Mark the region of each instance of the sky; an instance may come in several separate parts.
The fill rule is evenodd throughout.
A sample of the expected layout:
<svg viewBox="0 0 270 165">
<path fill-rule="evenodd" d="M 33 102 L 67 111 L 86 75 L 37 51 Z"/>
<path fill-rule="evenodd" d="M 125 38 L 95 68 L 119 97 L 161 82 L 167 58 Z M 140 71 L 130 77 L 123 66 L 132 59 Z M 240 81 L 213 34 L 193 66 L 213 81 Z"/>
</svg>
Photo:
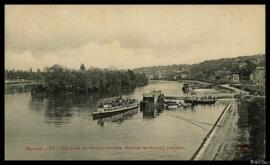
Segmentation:
<svg viewBox="0 0 270 165">
<path fill-rule="evenodd" d="M 265 53 L 265 5 L 110 5 L 5 5 L 5 69 L 33 69 L 42 68 L 55 64 L 59 64 L 69 68 L 78 69 L 83 62 L 86 68 L 93 67 L 107 68 L 111 67 L 122 69 L 159 65 L 184 64 L 192 64 L 212 59 L 227 58 Z"/>
</svg>

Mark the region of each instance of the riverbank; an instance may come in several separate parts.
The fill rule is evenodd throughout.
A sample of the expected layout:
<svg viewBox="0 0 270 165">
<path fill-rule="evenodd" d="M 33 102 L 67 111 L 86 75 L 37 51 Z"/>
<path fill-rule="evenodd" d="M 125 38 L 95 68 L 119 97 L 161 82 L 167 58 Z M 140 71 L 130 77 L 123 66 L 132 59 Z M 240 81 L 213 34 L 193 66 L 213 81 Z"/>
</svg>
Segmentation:
<svg viewBox="0 0 270 165">
<path fill-rule="evenodd" d="M 5 93 L 9 93 L 22 92 L 29 92 L 36 87 L 40 85 L 40 83 L 38 82 L 28 82 L 30 83 L 26 83 L 12 84 L 6 84 L 4 85 Z"/>
<path fill-rule="evenodd" d="M 206 82 L 197 80 L 181 80 L 180 82 L 184 83 L 188 83 L 190 87 L 194 88 L 195 89 L 199 89 L 203 88 L 204 89 L 208 89 L 214 87 L 213 83 Z"/>
<path fill-rule="evenodd" d="M 265 108 L 264 106 L 265 98 L 253 97 L 248 100 L 235 100 L 231 106 L 231 108 L 224 113 L 224 117 L 220 121 L 216 130 L 210 140 L 208 144 L 203 150 L 202 154 L 196 160 L 244 160 L 259 159 L 264 160 L 265 156 Z"/>
<path fill-rule="evenodd" d="M 215 83 L 208 82 L 197 80 L 182 80 L 179 82 L 186 83 L 190 84 L 190 86 L 196 89 L 211 89 L 211 88 L 219 92 L 220 93 L 231 93 L 235 92 L 235 89 L 232 88 L 227 86 L 214 84 Z"/>
<path fill-rule="evenodd" d="M 179 80 L 182 82 L 195 83 L 205 84 L 209 85 L 210 84 L 214 84 L 211 82 L 204 81 L 192 79 L 185 79 L 183 80 Z"/>
<path fill-rule="evenodd" d="M 242 90 L 246 91 L 253 95 L 257 95 L 264 96 L 265 94 L 265 87 L 260 86 L 256 86 L 252 84 L 246 84 L 242 83 L 238 85 L 237 84 L 233 84 L 229 86 Z"/>
<path fill-rule="evenodd" d="M 239 133 L 238 126 L 237 126 L 239 115 L 238 117 L 237 108 L 237 101 L 234 100 L 231 105 L 228 109 L 224 114 L 223 118 L 220 120 L 219 125 L 216 130 L 210 141 L 208 146 L 206 147 L 205 151 L 201 156 L 199 160 L 234 160 L 236 154 L 239 150 L 236 148 L 238 139 L 236 140 Z"/>
<path fill-rule="evenodd" d="M 223 135 L 224 131 L 227 131 L 228 134 L 229 132 L 228 130 L 220 129 L 224 124 L 224 123 L 228 118 L 228 112 L 229 114 L 232 110 L 232 106 L 233 108 L 235 100 L 230 100 L 230 101 L 223 111 L 220 115 L 216 122 L 212 128 L 204 139 L 202 143 L 191 159 L 192 160 L 215 160 L 216 154 L 220 149 L 221 145 L 215 145 L 217 144 L 221 144 L 225 141 L 227 141 L 224 138 L 228 137 Z"/>
</svg>

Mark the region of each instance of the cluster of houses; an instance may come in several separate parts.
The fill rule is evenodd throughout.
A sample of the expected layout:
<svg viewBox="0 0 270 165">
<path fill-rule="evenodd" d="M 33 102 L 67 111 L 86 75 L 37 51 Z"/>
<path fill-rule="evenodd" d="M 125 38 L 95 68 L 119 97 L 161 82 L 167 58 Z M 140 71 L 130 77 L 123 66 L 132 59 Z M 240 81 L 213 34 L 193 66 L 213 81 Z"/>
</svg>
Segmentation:
<svg viewBox="0 0 270 165">
<path fill-rule="evenodd" d="M 146 74 L 146 75 L 150 80 L 152 79 L 167 80 L 175 80 L 184 79 L 188 78 L 188 74 L 190 73 L 187 73 L 181 70 L 174 70 L 168 73 L 166 70 L 157 70 L 155 74 Z"/>
<path fill-rule="evenodd" d="M 220 81 L 221 81 L 225 83 L 238 84 L 240 83 L 240 78 L 239 74 L 235 73 L 221 71 L 217 71 L 217 72 L 209 77 L 209 80 L 217 81 L 217 76 L 219 80 Z M 249 81 L 251 83 L 252 83 L 257 86 L 261 87 L 265 87 L 265 67 L 261 67 L 257 66 L 254 71 L 250 74 Z M 151 74 L 147 74 L 145 75 L 149 78 L 147 79 L 166 79 L 168 78 L 168 74 L 165 72 L 157 71 L 155 75 Z M 182 71 L 175 71 L 176 74 L 170 79 L 176 80 L 181 79 L 189 79 L 189 73 L 181 70 Z"/>
<path fill-rule="evenodd" d="M 256 86 L 261 87 L 265 87 L 265 67 L 263 67 L 257 66 L 254 71 L 250 74 L 249 81 L 251 83 L 252 83 Z M 234 84 L 239 84 L 240 82 L 240 78 L 239 74 L 230 74 L 225 76 L 224 75 L 223 79 L 226 82 Z"/>
<path fill-rule="evenodd" d="M 254 71 L 250 74 L 250 79 L 249 79 L 251 83 L 252 83 L 256 86 L 261 87 L 265 87 L 265 67 L 258 67 L 260 66 L 256 67 Z M 231 79 L 231 83 L 236 83 L 234 84 L 240 83 L 240 79 L 239 74 L 232 74 Z"/>
</svg>

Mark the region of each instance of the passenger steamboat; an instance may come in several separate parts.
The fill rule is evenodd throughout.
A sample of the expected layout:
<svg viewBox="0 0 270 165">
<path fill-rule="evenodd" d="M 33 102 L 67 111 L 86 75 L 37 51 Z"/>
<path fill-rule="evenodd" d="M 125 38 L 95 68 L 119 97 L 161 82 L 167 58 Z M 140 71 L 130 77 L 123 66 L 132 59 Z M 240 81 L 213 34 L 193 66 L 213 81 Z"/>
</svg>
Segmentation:
<svg viewBox="0 0 270 165">
<path fill-rule="evenodd" d="M 109 98 L 99 100 L 96 107 L 97 107 L 97 111 L 95 112 L 93 112 L 93 118 L 105 117 L 110 116 L 117 114 L 122 113 L 129 110 L 133 109 L 138 108 L 139 105 L 138 100 L 134 99 L 126 98 L 121 97 L 123 96 L 119 96 L 115 97 Z"/>
</svg>

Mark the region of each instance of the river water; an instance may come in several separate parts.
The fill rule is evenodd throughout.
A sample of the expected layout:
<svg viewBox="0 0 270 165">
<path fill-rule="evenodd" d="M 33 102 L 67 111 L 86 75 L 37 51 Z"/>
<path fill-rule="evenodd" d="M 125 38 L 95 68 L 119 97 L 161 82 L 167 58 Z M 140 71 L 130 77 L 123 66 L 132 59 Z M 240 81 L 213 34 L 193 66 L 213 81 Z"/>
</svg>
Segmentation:
<svg viewBox="0 0 270 165">
<path fill-rule="evenodd" d="M 93 121 L 92 112 L 96 111 L 95 106 L 99 99 L 114 96 L 116 93 L 96 94 L 89 96 L 58 96 L 47 98 L 35 98 L 31 96 L 30 92 L 5 92 L 5 159 L 10 160 L 106 160 L 189 160 L 197 149 L 206 135 L 210 130 L 227 103 L 226 101 L 218 101 L 214 106 L 196 106 L 193 108 L 183 109 L 172 111 L 164 111 L 154 116 L 144 116 L 142 112 L 138 109 L 133 110 L 126 113 Z M 142 94 L 154 90 L 161 90 L 167 96 L 177 96 L 182 95 L 182 83 L 171 81 L 151 81 L 148 85 L 130 90 L 122 91 L 118 94 L 134 97 L 142 101 Z"/>
</svg>

